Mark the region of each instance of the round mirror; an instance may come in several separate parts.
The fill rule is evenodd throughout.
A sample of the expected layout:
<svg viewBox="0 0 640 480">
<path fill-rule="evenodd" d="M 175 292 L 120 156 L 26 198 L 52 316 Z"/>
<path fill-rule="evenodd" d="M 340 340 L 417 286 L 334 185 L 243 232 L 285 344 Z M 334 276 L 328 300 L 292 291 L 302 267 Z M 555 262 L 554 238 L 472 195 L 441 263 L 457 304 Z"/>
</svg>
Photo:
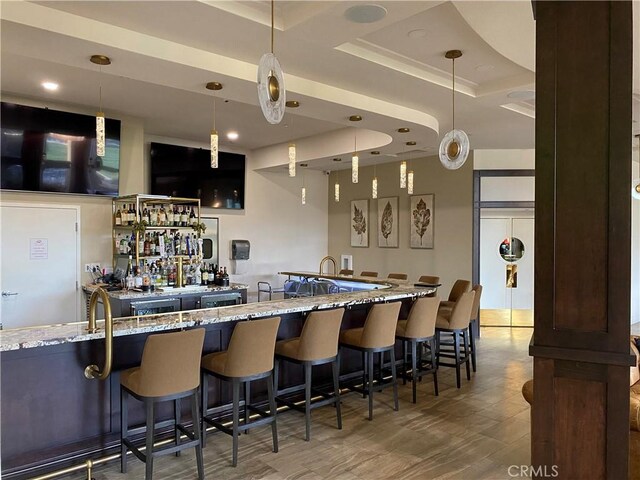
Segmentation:
<svg viewBox="0 0 640 480">
<path fill-rule="evenodd" d="M 505 238 L 501 243 L 499 247 L 499 254 L 505 261 L 510 262 L 515 262 L 522 258 L 525 252 L 525 248 L 523 242 L 519 238 L 515 237 Z"/>
</svg>

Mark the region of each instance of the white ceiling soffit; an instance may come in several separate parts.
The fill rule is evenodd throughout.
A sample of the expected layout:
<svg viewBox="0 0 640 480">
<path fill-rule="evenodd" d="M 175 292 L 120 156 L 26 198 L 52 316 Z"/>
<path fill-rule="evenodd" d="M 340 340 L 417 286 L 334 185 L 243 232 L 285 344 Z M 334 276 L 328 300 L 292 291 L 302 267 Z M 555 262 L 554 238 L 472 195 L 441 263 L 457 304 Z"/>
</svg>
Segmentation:
<svg viewBox="0 0 640 480">
<path fill-rule="evenodd" d="M 535 119 L 535 108 L 527 104 L 523 103 L 508 103 L 500 106 L 506 109 L 512 111 L 528 116 Z"/>
</svg>

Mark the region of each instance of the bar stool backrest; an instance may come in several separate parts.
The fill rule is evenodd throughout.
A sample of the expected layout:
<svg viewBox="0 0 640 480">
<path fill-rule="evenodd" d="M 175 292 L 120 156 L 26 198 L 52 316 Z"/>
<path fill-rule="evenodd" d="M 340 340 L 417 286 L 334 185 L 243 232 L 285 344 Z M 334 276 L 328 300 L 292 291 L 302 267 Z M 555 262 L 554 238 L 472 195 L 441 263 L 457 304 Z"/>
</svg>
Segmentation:
<svg viewBox="0 0 640 480">
<path fill-rule="evenodd" d="M 406 280 L 408 279 L 408 275 L 404 273 L 389 273 L 388 277 L 387 278 L 391 279 Z"/>
<path fill-rule="evenodd" d="M 471 282 L 467 280 L 458 279 L 453 285 L 448 298 L 448 301 L 452 302 L 456 302 L 460 298 L 462 294 L 469 291 L 471 286 Z"/>
<path fill-rule="evenodd" d="M 360 275 L 360 276 L 367 277 L 372 277 L 377 278 L 378 276 L 378 272 L 370 271 L 362 271 Z"/>
<path fill-rule="evenodd" d="M 339 333 L 345 308 L 339 308 L 330 310 L 316 311 L 312 312 L 307 318 L 304 324 L 300 337 L 300 341 L 298 349 L 298 358 L 302 360 L 317 360 L 331 358 L 337 355 Z"/>
<path fill-rule="evenodd" d="M 200 364 L 205 334 L 205 328 L 197 328 L 189 330 L 172 333 L 154 334 L 147 337 L 143 351 L 139 374 L 140 386 L 136 393 L 145 397 L 162 397 L 188 391 L 197 388 L 200 383 Z"/>
<path fill-rule="evenodd" d="M 413 305 L 409 314 L 405 332 L 405 336 L 409 338 L 426 338 L 434 336 L 437 317 L 440 301 L 439 297 L 424 297 L 416 300 Z"/>
<path fill-rule="evenodd" d="M 473 290 L 462 294 L 454 306 L 451 315 L 449 328 L 454 329 L 464 329 L 468 327 L 471 319 L 471 314 L 474 302 L 475 294 Z"/>
<path fill-rule="evenodd" d="M 475 320 L 479 318 L 479 313 L 480 301 L 483 288 L 482 285 L 477 284 L 472 287 L 472 289 L 475 293 L 474 300 L 471 313 L 471 320 Z"/>
<path fill-rule="evenodd" d="M 424 275 L 419 278 L 418 282 L 432 285 L 436 285 L 440 283 L 440 277 L 436 276 L 435 276 Z"/>
<path fill-rule="evenodd" d="M 234 329 L 228 346 L 224 375 L 231 377 L 247 377 L 264 373 L 273 370 L 275 345 L 277 333 L 280 322 L 280 316 L 271 318 L 239 322 Z"/>
<path fill-rule="evenodd" d="M 401 301 L 382 304 L 374 304 L 368 313 L 360 342 L 360 346 L 366 348 L 382 348 L 390 346 L 395 343 L 395 332 L 401 305 Z"/>
</svg>

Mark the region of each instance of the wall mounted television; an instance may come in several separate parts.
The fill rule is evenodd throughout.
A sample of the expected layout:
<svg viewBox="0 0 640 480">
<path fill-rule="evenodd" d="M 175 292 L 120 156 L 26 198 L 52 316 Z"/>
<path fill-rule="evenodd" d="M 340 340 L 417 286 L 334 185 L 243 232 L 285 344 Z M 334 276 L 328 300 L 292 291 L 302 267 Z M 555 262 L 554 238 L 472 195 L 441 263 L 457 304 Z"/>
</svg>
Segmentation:
<svg viewBox="0 0 640 480">
<path fill-rule="evenodd" d="M 245 175 L 245 155 L 223 152 L 219 152 L 218 168 L 213 170 L 210 166 L 210 150 L 157 143 L 150 143 L 151 180 L 151 194 L 193 198 L 200 198 L 202 206 L 213 208 L 244 209 Z"/>
<path fill-rule="evenodd" d="M 42 192 L 117 196 L 119 191 L 120 131 L 121 124 L 120 120 L 105 119 L 106 154 L 102 157 L 96 156 L 96 134 L 95 117 L 91 116 L 2 102 L 1 106 L 0 127 L 1 156 L 0 171 L 2 189 Z"/>
</svg>

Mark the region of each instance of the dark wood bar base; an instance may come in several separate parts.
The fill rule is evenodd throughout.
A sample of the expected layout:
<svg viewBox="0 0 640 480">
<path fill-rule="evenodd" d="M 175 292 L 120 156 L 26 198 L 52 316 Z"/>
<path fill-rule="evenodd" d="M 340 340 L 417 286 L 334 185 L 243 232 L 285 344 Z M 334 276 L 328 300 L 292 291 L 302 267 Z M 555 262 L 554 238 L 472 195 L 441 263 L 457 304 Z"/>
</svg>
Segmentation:
<svg viewBox="0 0 640 480">
<path fill-rule="evenodd" d="M 98 340 L 3 352 L 1 357 L 2 471 L 2 477 L 8 480 L 26 479 L 119 452 L 120 398 L 119 391 L 120 371 L 139 364 L 147 334 L 114 337 L 113 372 L 106 381 L 88 380 L 82 375 L 86 365 L 100 362 L 104 355 L 104 341 Z M 226 349 L 236 321 L 206 325 L 206 334 L 203 354 Z M 222 416 L 231 412 L 232 389 L 218 380 L 209 378 L 209 405 Z M 282 362 L 280 370 L 280 388 L 289 392 L 303 389 L 303 371 L 299 365 Z M 299 336 L 305 319 L 305 314 L 296 313 L 283 315 L 278 334 L 278 340 Z M 344 350 L 341 359 L 342 379 L 347 380 L 361 375 L 361 357 L 359 353 Z M 364 323 L 370 305 L 356 305 L 346 310 L 341 328 L 361 327 Z M 328 364 L 314 367 L 314 385 L 332 387 L 332 367 Z M 129 404 L 129 423 L 132 427 L 145 423 L 145 413 L 142 403 L 131 400 Z M 252 388 L 252 404 L 266 405 L 267 390 L 265 381 L 256 381 Z M 156 419 L 160 422 L 170 420 L 174 413 L 171 405 L 159 405 Z M 187 402 L 183 402 L 183 419 L 188 425 L 191 417 Z M 410 307 L 411 299 L 403 300 L 401 315 L 406 315 Z M 167 437 L 171 435 L 172 430 L 168 423 L 165 427 Z M 162 438 L 163 427 L 161 423 L 158 437 Z M 139 432 L 132 428 L 133 439 Z M 24 428 L 30 425 L 37 425 L 36 429 Z"/>
</svg>

